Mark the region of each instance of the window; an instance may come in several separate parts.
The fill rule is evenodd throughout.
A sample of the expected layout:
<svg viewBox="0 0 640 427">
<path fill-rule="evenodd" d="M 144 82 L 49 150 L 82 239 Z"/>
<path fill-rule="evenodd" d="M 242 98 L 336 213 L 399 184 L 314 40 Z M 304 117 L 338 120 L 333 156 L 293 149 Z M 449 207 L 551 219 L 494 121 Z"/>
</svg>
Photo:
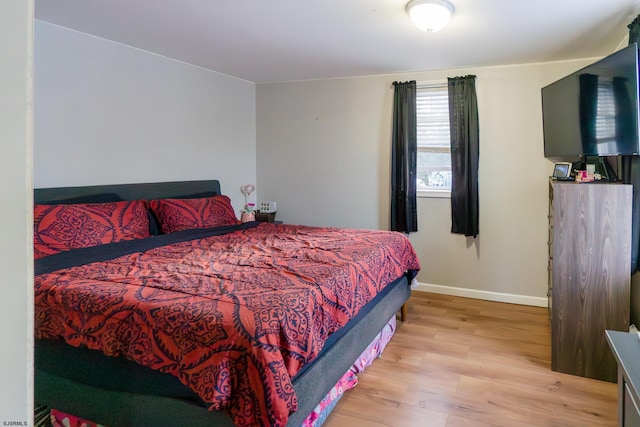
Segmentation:
<svg viewBox="0 0 640 427">
<path fill-rule="evenodd" d="M 448 98 L 448 91 L 446 83 L 439 85 L 418 85 L 416 98 L 417 122 L 417 186 L 418 194 L 424 196 L 440 196 L 449 197 L 451 188 L 451 161 Z"/>
</svg>

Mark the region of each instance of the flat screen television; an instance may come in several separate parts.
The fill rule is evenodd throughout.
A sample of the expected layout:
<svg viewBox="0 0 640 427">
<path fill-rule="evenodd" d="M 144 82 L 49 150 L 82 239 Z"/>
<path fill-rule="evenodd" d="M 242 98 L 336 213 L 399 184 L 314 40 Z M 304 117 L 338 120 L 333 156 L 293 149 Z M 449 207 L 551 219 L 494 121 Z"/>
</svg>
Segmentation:
<svg viewBox="0 0 640 427">
<path fill-rule="evenodd" d="M 542 88 L 542 98 L 544 141 L 544 154 L 546 158 L 567 160 L 590 156 L 636 155 L 640 153 L 638 104 L 639 100 L 638 77 L 638 49 L 635 43 L 592 64 Z"/>
</svg>

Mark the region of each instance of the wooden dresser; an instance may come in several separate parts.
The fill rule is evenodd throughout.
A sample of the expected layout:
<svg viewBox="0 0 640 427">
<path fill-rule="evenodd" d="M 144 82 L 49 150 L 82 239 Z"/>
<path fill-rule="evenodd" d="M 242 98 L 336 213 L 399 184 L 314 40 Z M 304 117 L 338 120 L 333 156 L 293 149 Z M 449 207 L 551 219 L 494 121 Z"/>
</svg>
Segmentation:
<svg viewBox="0 0 640 427">
<path fill-rule="evenodd" d="M 628 185 L 605 183 L 581 183 L 551 181 L 549 196 L 549 299 L 552 345 L 552 370 L 612 382 L 616 381 L 616 362 L 606 342 L 604 330 L 628 331 L 630 307 L 631 220 L 632 200 L 632 187 Z"/>
</svg>

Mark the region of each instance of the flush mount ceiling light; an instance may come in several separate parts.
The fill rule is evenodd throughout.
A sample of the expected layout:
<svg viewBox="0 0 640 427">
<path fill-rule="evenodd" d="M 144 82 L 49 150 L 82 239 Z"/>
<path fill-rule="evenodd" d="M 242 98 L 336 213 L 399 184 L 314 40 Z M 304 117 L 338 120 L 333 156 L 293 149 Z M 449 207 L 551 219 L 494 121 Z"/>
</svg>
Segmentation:
<svg viewBox="0 0 640 427">
<path fill-rule="evenodd" d="M 446 26 L 452 16 L 454 8 L 452 4 L 445 0 L 413 0 L 407 4 L 406 8 L 409 15 L 414 24 L 420 29 L 427 32 L 435 32 L 440 30 Z"/>
</svg>

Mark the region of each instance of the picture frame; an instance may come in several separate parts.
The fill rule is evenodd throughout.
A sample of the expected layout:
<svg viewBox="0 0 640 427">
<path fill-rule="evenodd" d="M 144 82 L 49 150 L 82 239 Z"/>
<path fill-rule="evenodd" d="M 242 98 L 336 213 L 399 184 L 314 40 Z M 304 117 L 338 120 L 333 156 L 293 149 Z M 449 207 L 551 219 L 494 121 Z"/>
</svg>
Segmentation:
<svg viewBox="0 0 640 427">
<path fill-rule="evenodd" d="M 554 179 L 562 180 L 566 180 L 570 178 L 572 169 L 572 163 L 566 162 L 560 162 L 555 164 L 552 177 Z"/>
</svg>

